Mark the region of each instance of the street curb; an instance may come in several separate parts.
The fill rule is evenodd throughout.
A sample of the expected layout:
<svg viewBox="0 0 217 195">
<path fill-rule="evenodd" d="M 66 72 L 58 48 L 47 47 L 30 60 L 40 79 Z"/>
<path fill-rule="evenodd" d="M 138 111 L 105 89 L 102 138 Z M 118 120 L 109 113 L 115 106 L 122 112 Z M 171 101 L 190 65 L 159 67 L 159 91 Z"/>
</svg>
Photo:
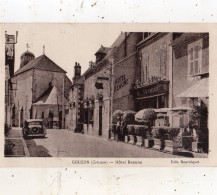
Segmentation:
<svg viewBox="0 0 217 195">
<path fill-rule="evenodd" d="M 23 139 L 22 132 L 18 132 L 20 133 L 20 135 L 24 149 L 24 152 L 26 157 L 30 157 L 30 154 L 26 144 L 25 140 Z"/>
</svg>

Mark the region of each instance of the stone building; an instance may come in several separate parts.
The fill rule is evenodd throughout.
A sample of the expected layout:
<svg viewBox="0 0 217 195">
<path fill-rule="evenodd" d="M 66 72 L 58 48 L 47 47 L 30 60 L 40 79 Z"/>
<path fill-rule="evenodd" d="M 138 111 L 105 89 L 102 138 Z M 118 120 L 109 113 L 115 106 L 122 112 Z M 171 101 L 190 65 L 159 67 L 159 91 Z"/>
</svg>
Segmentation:
<svg viewBox="0 0 217 195">
<path fill-rule="evenodd" d="M 66 77 L 66 72 L 45 55 L 42 55 L 36 58 L 31 52 L 27 51 L 21 55 L 21 61 L 19 70 L 15 72 L 13 77 L 11 79 L 13 83 L 16 83 L 16 90 L 13 91 L 12 98 L 12 111 L 11 118 L 13 126 L 22 126 L 23 120 L 33 118 L 44 118 L 48 128 L 64 128 L 65 112 L 65 107 L 67 104 L 67 100 L 69 92 L 69 88 L 71 85 L 71 81 Z"/>
<path fill-rule="evenodd" d="M 134 97 L 132 90 L 132 85 L 136 82 L 137 78 L 137 73 L 136 71 L 138 67 L 137 50 L 137 45 L 142 39 L 142 37 L 143 33 L 131 32 L 124 32 L 126 33 L 121 33 L 121 34 L 117 40 L 119 42 L 112 54 L 113 58 L 112 71 L 112 107 L 112 113 L 116 110 L 120 110 L 124 111 L 129 110 L 136 110 L 135 106 Z"/>
<path fill-rule="evenodd" d="M 137 111 L 146 108 L 165 108 L 172 107 L 172 91 L 172 87 L 171 83 L 172 79 L 172 49 L 171 45 L 173 38 L 173 33 L 143 33 L 143 39 L 138 45 L 138 62 L 137 77 L 138 79 L 134 87 L 135 102 Z"/>
<path fill-rule="evenodd" d="M 84 128 L 84 133 L 92 135 L 97 135 L 108 139 L 109 133 L 109 125 L 111 122 L 112 114 L 115 110 L 120 109 L 124 111 L 127 110 L 135 110 L 133 95 L 131 91 L 132 86 L 136 79 L 137 57 L 137 50 L 136 46 L 138 42 L 142 40 L 142 33 L 124 33 L 122 32 L 110 47 L 101 46 L 96 53 L 96 63 L 90 63 L 90 67 L 84 74 L 85 78 L 84 93 L 84 111 L 85 115 Z"/>
<path fill-rule="evenodd" d="M 83 130 L 84 118 L 84 110 L 83 105 L 84 89 L 84 78 L 83 74 L 81 77 L 81 68 L 80 64 L 76 62 L 74 68 L 74 72 L 73 83 L 70 89 L 69 98 L 69 103 L 68 112 L 66 116 L 66 121 L 67 119 L 66 126 L 67 124 L 66 128 L 67 128 L 71 131 L 76 132 L 80 132 Z"/>
<path fill-rule="evenodd" d="M 200 130 L 197 134 L 198 138 L 198 147 L 202 148 L 204 151 L 208 152 L 208 137 L 209 133 L 208 126 L 209 100 L 209 33 L 182 33 L 179 37 L 173 41 L 172 45 L 173 49 L 173 78 L 172 82 L 173 90 L 173 107 L 181 106 L 194 108 L 195 107 L 200 108 L 200 117 L 198 125 Z M 191 119 L 188 115 L 184 115 L 180 118 L 177 117 L 176 121 L 177 125 L 182 127 L 187 128 Z"/>
<path fill-rule="evenodd" d="M 96 135 L 102 136 L 106 138 L 108 137 L 109 122 L 110 112 L 109 113 L 110 107 L 110 96 L 111 92 L 110 83 L 110 71 L 111 57 L 107 54 L 113 49 L 102 47 L 96 52 L 96 63 L 90 62 L 90 66 L 88 70 L 84 74 L 85 79 L 84 84 L 84 97 L 83 101 L 84 109 L 84 133 L 86 134 L 93 135 L 98 136 Z"/>
<path fill-rule="evenodd" d="M 184 33 L 172 43 L 173 49 L 173 87 L 173 106 L 189 106 L 191 107 L 202 103 L 208 106 L 208 95 L 209 61 L 209 33 Z"/>
</svg>

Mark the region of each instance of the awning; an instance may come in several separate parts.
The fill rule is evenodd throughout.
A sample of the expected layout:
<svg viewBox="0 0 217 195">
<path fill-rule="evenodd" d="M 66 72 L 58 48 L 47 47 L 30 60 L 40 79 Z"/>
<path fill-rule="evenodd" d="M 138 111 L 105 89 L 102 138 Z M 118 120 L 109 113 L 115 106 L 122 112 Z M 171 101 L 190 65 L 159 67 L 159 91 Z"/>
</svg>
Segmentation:
<svg viewBox="0 0 217 195">
<path fill-rule="evenodd" d="M 178 97 L 186 97 L 190 98 L 199 97 L 209 97 L 209 85 L 208 83 L 209 79 L 207 78 L 203 78 L 205 79 L 202 79 L 195 84 L 191 87 L 182 93 L 177 96 Z"/>
</svg>

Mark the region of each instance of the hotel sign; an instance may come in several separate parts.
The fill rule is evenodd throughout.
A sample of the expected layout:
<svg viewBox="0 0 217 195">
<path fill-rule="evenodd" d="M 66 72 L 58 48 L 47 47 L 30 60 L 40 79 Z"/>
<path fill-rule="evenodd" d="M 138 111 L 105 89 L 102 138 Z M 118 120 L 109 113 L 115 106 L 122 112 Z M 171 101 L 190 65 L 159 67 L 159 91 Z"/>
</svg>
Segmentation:
<svg viewBox="0 0 217 195">
<path fill-rule="evenodd" d="M 114 92 L 118 91 L 120 89 L 128 84 L 128 78 L 126 78 L 126 74 L 124 74 L 115 79 L 114 86 Z"/>
<path fill-rule="evenodd" d="M 169 93 L 169 81 L 163 81 L 165 82 L 156 83 L 156 84 L 143 87 L 137 89 L 136 88 L 134 92 L 136 96 L 136 98 L 140 98 L 152 96 L 163 94 L 165 93 L 165 94 Z"/>
</svg>

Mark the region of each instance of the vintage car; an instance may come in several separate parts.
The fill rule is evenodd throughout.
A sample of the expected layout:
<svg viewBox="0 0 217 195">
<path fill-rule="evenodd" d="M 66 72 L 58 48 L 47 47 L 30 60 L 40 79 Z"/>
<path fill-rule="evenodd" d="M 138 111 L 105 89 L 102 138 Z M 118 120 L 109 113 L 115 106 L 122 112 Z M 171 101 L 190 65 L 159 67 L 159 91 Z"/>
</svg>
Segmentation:
<svg viewBox="0 0 217 195">
<path fill-rule="evenodd" d="M 46 130 L 45 125 L 44 125 L 42 120 L 40 119 L 27 119 L 29 120 L 25 120 L 22 130 L 23 135 L 25 138 L 34 137 L 45 137 L 46 134 Z"/>
</svg>

